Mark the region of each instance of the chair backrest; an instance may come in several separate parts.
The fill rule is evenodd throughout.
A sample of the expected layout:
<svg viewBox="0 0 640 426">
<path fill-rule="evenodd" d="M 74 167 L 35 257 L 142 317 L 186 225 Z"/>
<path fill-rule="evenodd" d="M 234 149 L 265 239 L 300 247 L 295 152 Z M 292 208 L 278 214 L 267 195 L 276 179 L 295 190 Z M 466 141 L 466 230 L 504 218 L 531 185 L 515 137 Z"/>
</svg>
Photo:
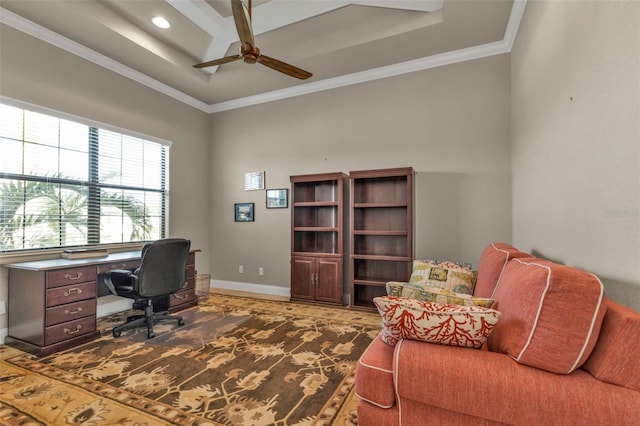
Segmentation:
<svg viewBox="0 0 640 426">
<path fill-rule="evenodd" d="M 190 240 L 178 238 L 167 238 L 158 240 L 148 244 L 143 247 L 142 252 L 141 264 L 138 272 L 138 294 L 142 297 L 152 297 L 168 295 L 177 292 L 185 285 L 186 279 L 186 266 L 190 248 Z"/>
</svg>

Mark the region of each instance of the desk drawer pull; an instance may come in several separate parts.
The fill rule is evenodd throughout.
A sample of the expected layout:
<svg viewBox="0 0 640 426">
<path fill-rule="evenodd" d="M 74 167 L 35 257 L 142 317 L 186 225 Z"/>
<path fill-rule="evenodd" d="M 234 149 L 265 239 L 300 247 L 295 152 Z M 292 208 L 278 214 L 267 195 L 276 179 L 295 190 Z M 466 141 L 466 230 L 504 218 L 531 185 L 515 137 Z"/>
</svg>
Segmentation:
<svg viewBox="0 0 640 426">
<path fill-rule="evenodd" d="M 83 275 L 83 273 L 82 272 L 78 272 L 76 277 L 72 277 L 70 274 L 66 273 L 65 272 L 64 276 L 67 280 L 71 280 L 71 281 L 80 279 Z"/>
<path fill-rule="evenodd" d="M 188 299 L 189 297 L 188 295 L 184 296 L 176 295 L 178 294 L 173 294 L 173 298 L 174 297 L 180 300 L 184 300 L 183 301 Z"/>
<path fill-rule="evenodd" d="M 78 307 L 76 310 L 72 311 L 70 311 L 67 309 L 64 310 L 64 314 L 68 315 L 73 314 L 77 314 L 82 312 L 83 311 L 82 307 Z"/>
<path fill-rule="evenodd" d="M 82 289 L 78 288 L 71 288 L 63 293 L 65 297 L 67 297 L 73 294 L 73 293 L 82 294 Z"/>
<path fill-rule="evenodd" d="M 76 327 L 76 330 L 72 331 L 67 328 L 64 328 L 63 330 L 65 334 L 74 334 L 79 333 L 82 327 L 79 323 Z"/>
</svg>

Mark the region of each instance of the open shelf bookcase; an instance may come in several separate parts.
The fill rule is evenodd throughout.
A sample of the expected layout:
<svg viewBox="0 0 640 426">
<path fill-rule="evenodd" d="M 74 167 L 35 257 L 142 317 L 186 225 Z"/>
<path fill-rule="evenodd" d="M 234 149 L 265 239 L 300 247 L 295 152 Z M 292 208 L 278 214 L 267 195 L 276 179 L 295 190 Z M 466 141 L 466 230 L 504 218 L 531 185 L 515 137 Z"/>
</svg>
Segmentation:
<svg viewBox="0 0 640 426">
<path fill-rule="evenodd" d="M 358 171 L 350 171 L 350 273 L 351 308 L 371 310 L 375 309 L 373 302 L 374 297 L 386 295 L 386 282 L 391 281 L 408 281 L 411 275 L 413 256 L 413 185 L 414 169 L 404 168 Z"/>
</svg>

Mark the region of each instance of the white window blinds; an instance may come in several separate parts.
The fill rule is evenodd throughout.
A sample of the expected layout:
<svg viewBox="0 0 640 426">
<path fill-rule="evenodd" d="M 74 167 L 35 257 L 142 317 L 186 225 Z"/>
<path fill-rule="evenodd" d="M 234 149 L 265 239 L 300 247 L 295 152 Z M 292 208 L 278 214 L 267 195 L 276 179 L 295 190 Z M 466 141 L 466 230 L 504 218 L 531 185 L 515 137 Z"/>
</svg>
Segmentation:
<svg viewBox="0 0 640 426">
<path fill-rule="evenodd" d="M 167 223 L 169 146 L 86 124 L 5 104 L 0 104 L 0 252 L 49 248 L 147 241 L 165 237 Z"/>
</svg>

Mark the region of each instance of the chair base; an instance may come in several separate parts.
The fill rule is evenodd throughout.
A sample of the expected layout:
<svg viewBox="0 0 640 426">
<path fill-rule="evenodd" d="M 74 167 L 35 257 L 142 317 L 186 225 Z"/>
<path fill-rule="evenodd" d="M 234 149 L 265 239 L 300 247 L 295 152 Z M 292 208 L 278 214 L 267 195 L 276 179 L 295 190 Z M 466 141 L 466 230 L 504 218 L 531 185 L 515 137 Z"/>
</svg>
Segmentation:
<svg viewBox="0 0 640 426">
<path fill-rule="evenodd" d="M 166 320 L 176 320 L 179 326 L 186 324 L 181 316 L 174 315 L 170 315 L 168 311 L 153 312 L 153 305 L 148 301 L 142 301 L 140 302 L 136 301 L 132 307 L 139 309 L 144 309 L 145 313 L 144 315 L 137 315 L 129 316 L 125 323 L 113 328 L 112 333 L 114 337 L 120 337 L 123 330 L 134 328 L 146 325 L 147 329 L 147 337 L 151 338 L 155 337 L 153 326 L 155 322 Z"/>
</svg>

